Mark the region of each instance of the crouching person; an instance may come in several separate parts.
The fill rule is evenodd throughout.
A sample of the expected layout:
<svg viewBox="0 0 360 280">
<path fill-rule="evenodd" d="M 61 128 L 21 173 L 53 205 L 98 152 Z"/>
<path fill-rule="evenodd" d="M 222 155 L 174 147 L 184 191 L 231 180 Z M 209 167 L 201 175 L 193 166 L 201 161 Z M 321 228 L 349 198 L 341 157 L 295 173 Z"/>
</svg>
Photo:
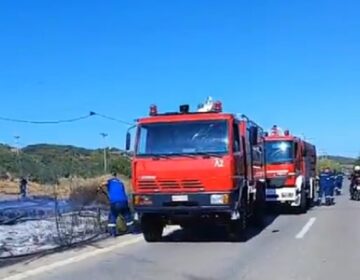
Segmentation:
<svg viewBox="0 0 360 280">
<path fill-rule="evenodd" d="M 134 224 L 132 216 L 131 211 L 128 204 L 128 197 L 123 182 L 118 178 L 116 173 L 113 173 L 112 177 L 107 182 L 102 185 L 102 187 L 106 187 L 107 189 L 108 198 L 110 203 L 110 210 L 108 224 L 108 228 L 110 235 L 116 237 L 117 235 L 117 218 L 121 215 L 125 218 L 127 227 L 131 233 L 133 225 Z"/>
</svg>

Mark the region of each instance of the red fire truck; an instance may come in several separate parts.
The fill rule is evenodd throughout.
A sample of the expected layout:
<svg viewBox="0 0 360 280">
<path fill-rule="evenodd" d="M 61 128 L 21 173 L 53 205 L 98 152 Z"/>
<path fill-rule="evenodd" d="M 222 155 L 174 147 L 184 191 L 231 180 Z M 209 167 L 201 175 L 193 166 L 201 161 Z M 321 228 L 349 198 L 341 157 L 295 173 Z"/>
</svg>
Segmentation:
<svg viewBox="0 0 360 280">
<path fill-rule="evenodd" d="M 265 169 L 267 185 L 266 196 L 266 200 L 271 203 L 276 202 L 289 204 L 300 212 L 305 213 L 315 200 L 317 195 L 316 178 L 316 161 L 317 159 L 315 146 L 301 139 L 290 134 L 289 130 L 283 131 L 275 125 L 269 133 L 265 133 L 265 159 L 266 165 Z"/>
<path fill-rule="evenodd" d="M 245 116 L 238 118 L 232 114 L 222 113 L 222 104 L 218 102 L 207 101 L 197 112 L 190 112 L 188 105 L 181 105 L 179 112 L 159 113 L 156 106 L 150 106 L 150 116 L 138 120 L 135 144 L 135 151 L 132 163 L 132 178 L 134 207 L 140 221 L 145 241 L 154 242 L 161 240 L 164 227 L 171 224 L 189 228 L 202 223 L 219 224 L 225 226 L 229 232 L 229 236 L 234 239 L 240 236 L 249 221 L 261 224 L 264 213 L 265 199 L 265 177 L 261 178 L 256 170 L 263 168 L 263 157 L 259 146 L 263 144 L 259 139 L 263 130 Z M 130 149 L 131 136 L 128 131 L 126 139 L 126 150 Z"/>
</svg>

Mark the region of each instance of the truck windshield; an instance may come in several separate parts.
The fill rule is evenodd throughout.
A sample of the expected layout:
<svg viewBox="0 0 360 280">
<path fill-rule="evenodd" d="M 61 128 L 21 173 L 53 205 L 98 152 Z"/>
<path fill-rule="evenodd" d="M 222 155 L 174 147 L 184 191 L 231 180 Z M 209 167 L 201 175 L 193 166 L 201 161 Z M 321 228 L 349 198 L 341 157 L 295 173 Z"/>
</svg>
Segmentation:
<svg viewBox="0 0 360 280">
<path fill-rule="evenodd" d="M 292 141 L 268 141 L 270 142 L 266 142 L 265 146 L 266 156 L 266 162 L 269 164 L 276 164 L 289 163 L 293 161 L 294 159 L 294 145 Z"/>
<path fill-rule="evenodd" d="M 136 149 L 138 156 L 155 156 L 188 155 L 204 154 L 209 153 L 219 155 L 228 153 L 228 125 L 226 120 L 214 121 L 195 121 L 179 122 L 163 123 L 143 124 L 139 126 L 138 142 Z"/>
</svg>

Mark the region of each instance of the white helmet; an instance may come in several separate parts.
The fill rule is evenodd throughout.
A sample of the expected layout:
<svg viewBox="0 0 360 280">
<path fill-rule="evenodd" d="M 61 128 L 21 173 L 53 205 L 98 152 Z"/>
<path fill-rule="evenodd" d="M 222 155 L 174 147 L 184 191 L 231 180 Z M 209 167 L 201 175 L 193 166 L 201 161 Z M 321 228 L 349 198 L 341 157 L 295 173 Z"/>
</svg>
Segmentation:
<svg viewBox="0 0 360 280">
<path fill-rule="evenodd" d="M 359 167 L 358 165 L 354 167 L 354 171 L 360 171 L 360 165 Z"/>
</svg>

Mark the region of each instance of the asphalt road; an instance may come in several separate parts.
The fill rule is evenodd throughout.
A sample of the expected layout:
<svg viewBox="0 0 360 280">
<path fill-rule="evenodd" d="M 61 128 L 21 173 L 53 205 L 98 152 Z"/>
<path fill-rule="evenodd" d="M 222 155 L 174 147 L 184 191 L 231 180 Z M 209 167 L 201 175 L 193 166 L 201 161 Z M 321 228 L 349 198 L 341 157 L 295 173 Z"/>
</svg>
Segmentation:
<svg viewBox="0 0 360 280">
<path fill-rule="evenodd" d="M 304 215 L 269 215 L 268 220 L 268 225 L 261 233 L 250 229 L 248 241 L 243 243 L 231 243 L 224 241 L 221 232 L 211 232 L 203 233 L 198 237 L 187 238 L 183 232 L 171 233 L 162 243 L 152 244 L 145 243 L 139 235 L 110 241 L 106 244 L 65 255 L 59 255 L 50 260 L 37 260 L 31 263 L 18 265 L 10 270 L 0 272 L 0 278 L 6 280 L 32 279 L 45 280 L 75 279 L 79 280 L 104 279 L 164 279 L 183 280 L 236 279 L 259 280 L 267 279 L 282 280 L 298 279 L 305 280 L 315 279 L 324 280 L 340 279 L 349 280 L 358 280 L 360 273 L 360 202 L 350 201 L 348 195 L 337 197 L 336 205 L 329 207 L 316 207 Z"/>
</svg>

